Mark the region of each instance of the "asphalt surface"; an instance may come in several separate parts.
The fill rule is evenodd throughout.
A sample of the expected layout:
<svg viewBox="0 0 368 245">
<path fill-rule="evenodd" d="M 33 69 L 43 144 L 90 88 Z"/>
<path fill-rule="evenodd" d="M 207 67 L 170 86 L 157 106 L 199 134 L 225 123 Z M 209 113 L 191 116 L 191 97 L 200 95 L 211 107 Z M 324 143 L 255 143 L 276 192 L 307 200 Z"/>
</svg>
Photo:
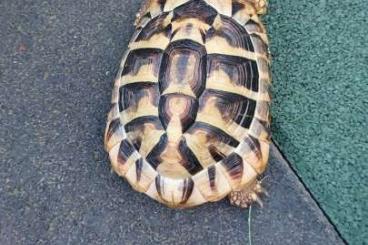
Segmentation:
<svg viewBox="0 0 368 245">
<path fill-rule="evenodd" d="M 25 1 L 3 0 L 0 4 L 0 92 L 0 245 L 25 244 L 248 244 L 248 211 L 232 207 L 226 200 L 186 211 L 171 210 L 132 190 L 126 182 L 111 173 L 107 156 L 103 149 L 102 138 L 113 81 L 123 51 L 133 30 L 132 22 L 139 3 L 131 0 L 90 1 L 86 0 L 76 1 Z M 271 196 L 264 198 L 264 208 L 254 207 L 251 216 L 251 236 L 254 244 L 343 244 L 337 233 L 274 147 L 270 164 L 264 183 Z"/>
</svg>

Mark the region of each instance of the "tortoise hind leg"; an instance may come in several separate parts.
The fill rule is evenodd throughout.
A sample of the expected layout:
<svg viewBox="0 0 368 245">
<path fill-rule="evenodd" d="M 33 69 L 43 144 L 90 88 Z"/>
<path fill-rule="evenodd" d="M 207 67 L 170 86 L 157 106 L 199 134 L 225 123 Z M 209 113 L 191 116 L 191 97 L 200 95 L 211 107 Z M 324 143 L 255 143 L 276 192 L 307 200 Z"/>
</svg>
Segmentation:
<svg viewBox="0 0 368 245">
<path fill-rule="evenodd" d="M 259 195 L 262 194 L 266 194 L 267 196 L 267 193 L 261 185 L 260 181 L 256 180 L 251 184 L 247 186 L 243 189 L 239 191 L 234 191 L 230 193 L 228 197 L 232 205 L 242 208 L 247 208 L 256 201 L 262 208 L 263 204 L 260 199 Z"/>
</svg>

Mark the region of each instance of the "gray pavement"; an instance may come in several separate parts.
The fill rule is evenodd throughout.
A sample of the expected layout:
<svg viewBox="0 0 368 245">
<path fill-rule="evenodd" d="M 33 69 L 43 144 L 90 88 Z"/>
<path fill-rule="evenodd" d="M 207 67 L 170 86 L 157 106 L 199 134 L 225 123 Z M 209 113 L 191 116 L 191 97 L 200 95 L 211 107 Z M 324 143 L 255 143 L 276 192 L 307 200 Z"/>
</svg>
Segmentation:
<svg viewBox="0 0 368 245">
<path fill-rule="evenodd" d="M 41 1 L 1 0 L 0 5 L 0 164 L 0 245 L 15 244 L 248 244 L 248 211 L 231 207 L 226 200 L 185 211 L 171 210 L 132 190 L 128 184 L 111 172 L 106 154 L 103 150 L 102 137 L 114 77 L 123 51 L 133 30 L 132 23 L 140 1 L 122 0 L 91 1 L 87 0 Z M 266 175 L 265 185 L 271 196 L 264 198 L 264 208 L 253 207 L 251 227 L 253 244 L 344 244 L 276 149 L 272 148 L 270 167 Z"/>
</svg>

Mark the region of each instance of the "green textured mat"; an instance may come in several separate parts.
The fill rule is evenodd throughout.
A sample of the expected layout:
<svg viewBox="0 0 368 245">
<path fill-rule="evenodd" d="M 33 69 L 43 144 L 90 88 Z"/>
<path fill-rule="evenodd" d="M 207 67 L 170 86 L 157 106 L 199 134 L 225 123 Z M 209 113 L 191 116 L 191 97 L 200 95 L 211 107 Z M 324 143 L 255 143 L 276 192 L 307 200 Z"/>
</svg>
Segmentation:
<svg viewBox="0 0 368 245">
<path fill-rule="evenodd" d="M 274 82 L 273 127 L 274 137 L 293 166 L 346 240 L 352 244 L 368 244 L 368 221 L 362 217 L 367 214 L 368 190 L 367 186 L 368 174 L 367 170 L 368 158 L 367 116 L 368 100 L 368 9 L 367 2 L 363 0 L 308 1 L 304 0 L 275 0 L 270 3 L 269 14 L 265 17 L 271 40 L 271 50 L 273 54 L 273 76 Z"/>
</svg>

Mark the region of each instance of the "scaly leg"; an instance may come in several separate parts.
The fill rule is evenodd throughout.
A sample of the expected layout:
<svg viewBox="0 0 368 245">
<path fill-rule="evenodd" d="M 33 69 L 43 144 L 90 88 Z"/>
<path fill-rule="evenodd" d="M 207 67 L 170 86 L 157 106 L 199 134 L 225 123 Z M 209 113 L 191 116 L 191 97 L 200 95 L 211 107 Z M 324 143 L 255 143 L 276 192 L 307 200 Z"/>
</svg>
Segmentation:
<svg viewBox="0 0 368 245">
<path fill-rule="evenodd" d="M 248 2 L 252 4 L 254 7 L 258 15 L 262 15 L 266 13 L 267 12 L 268 4 L 268 0 L 243 0 L 244 2 Z"/>
<path fill-rule="evenodd" d="M 261 185 L 260 181 L 256 180 L 255 182 L 250 185 L 249 185 L 242 190 L 240 191 L 234 191 L 230 193 L 228 197 L 229 197 L 230 203 L 235 206 L 242 208 L 248 208 L 252 203 L 257 202 L 263 208 L 263 204 L 259 197 L 260 194 L 264 194 L 267 195 L 267 193 Z"/>
<path fill-rule="evenodd" d="M 137 26 L 140 22 L 143 16 L 146 14 L 150 7 L 152 3 L 152 1 L 150 0 L 145 0 L 142 4 L 140 10 L 139 8 L 139 12 L 136 14 L 135 25 Z"/>
</svg>

